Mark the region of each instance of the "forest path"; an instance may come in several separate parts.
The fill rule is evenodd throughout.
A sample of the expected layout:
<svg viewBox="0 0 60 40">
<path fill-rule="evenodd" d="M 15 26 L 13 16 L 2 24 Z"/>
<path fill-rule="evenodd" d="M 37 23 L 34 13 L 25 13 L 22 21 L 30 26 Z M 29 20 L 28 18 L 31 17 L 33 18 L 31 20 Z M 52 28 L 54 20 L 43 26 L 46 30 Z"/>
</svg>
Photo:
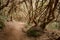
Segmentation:
<svg viewBox="0 0 60 40">
<path fill-rule="evenodd" d="M 23 40 L 24 36 L 25 38 L 23 31 L 22 33 L 22 28 L 24 28 L 26 23 L 22 22 L 18 22 L 15 21 L 11 22 L 5 22 L 5 27 L 3 32 L 0 32 L 0 40 Z"/>
<path fill-rule="evenodd" d="M 55 37 L 56 38 L 58 38 L 60 36 L 58 36 L 56 37 L 56 32 L 58 35 L 60 35 L 60 31 L 55 31 L 54 34 L 52 34 L 54 32 L 50 31 L 46 31 L 41 37 L 35 38 L 31 37 L 27 37 L 27 35 L 26 34 L 22 32 L 22 28 L 24 28 L 26 24 L 27 23 L 22 22 L 18 22 L 15 21 L 11 22 L 5 22 L 5 26 L 6 26 L 3 31 L 4 32 L 0 32 L 0 40 L 49 40 L 50 38 L 51 37 L 51 38 Z M 53 36 L 53 37 L 51 36 L 54 35 Z M 48 36 L 49 36 L 49 37 L 48 38 Z"/>
</svg>

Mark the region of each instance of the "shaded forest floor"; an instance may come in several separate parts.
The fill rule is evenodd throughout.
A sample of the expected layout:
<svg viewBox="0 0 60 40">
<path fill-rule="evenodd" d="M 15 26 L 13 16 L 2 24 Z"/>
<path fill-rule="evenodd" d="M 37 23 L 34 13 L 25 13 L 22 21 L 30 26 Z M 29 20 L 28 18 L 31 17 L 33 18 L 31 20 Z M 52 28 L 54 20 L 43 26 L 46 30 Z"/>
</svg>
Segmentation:
<svg viewBox="0 0 60 40">
<path fill-rule="evenodd" d="M 7 22 L 5 23 L 6 27 L 0 32 L 0 40 L 56 40 L 59 36 L 60 38 L 60 31 L 58 30 L 48 30 L 48 29 L 44 31 L 43 35 L 39 37 L 35 38 L 31 37 L 28 37 L 23 31 L 22 33 L 22 28 L 26 27 L 25 26 L 25 23 L 23 22 Z"/>
</svg>

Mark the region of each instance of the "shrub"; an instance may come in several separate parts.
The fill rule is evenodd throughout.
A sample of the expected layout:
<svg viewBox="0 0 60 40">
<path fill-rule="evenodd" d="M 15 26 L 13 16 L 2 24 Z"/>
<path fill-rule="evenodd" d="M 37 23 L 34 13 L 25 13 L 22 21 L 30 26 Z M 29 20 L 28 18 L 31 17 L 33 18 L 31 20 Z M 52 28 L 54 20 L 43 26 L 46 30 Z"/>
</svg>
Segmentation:
<svg viewBox="0 0 60 40">
<path fill-rule="evenodd" d="M 0 32 L 2 30 L 5 25 L 4 22 L 3 23 L 0 19 Z"/>
<path fill-rule="evenodd" d="M 40 32 L 37 30 L 32 28 L 31 30 L 30 28 L 27 32 L 27 35 L 31 37 L 36 37 L 40 36 Z"/>
</svg>

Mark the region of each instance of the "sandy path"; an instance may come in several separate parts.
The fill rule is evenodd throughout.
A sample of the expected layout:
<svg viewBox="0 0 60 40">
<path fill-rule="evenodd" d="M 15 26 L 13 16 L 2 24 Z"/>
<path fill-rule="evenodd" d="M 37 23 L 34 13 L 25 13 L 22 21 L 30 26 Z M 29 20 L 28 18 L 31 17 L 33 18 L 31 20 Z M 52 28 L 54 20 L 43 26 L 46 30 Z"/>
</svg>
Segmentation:
<svg viewBox="0 0 60 40">
<path fill-rule="evenodd" d="M 25 33 L 22 32 L 22 28 L 24 28 L 26 24 L 27 23 L 21 22 L 17 22 L 13 21 L 15 22 L 7 22 L 5 23 L 6 27 L 5 27 L 3 32 L 0 32 L 0 40 L 48 40 L 49 39 L 48 36 L 49 34 L 50 36 L 49 31 L 45 33 L 40 37 L 39 37 L 36 39 L 31 37 L 27 37 L 25 34 Z M 56 33 L 56 32 L 55 31 L 55 33 Z M 58 32 L 57 31 L 57 33 L 58 33 Z M 59 34 L 60 36 L 60 33 Z"/>
<path fill-rule="evenodd" d="M 2 33 L 1 31 L 0 36 L 0 40 L 23 40 L 24 35 L 23 37 L 24 33 L 23 34 L 22 29 L 25 25 L 25 23 L 21 22 L 7 22 L 5 23 L 6 27 L 4 28 L 4 32 Z"/>
</svg>

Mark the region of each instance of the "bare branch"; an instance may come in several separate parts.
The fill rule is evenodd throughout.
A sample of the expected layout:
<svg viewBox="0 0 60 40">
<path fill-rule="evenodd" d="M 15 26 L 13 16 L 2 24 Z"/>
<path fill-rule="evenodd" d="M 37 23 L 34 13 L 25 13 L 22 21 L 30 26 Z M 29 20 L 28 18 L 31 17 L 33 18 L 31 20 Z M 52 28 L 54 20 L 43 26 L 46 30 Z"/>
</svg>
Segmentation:
<svg viewBox="0 0 60 40">
<path fill-rule="evenodd" d="M 6 4 L 1 6 L 0 9 L 1 10 L 5 7 L 7 7 L 9 3 L 9 0 L 8 0 Z"/>
</svg>

